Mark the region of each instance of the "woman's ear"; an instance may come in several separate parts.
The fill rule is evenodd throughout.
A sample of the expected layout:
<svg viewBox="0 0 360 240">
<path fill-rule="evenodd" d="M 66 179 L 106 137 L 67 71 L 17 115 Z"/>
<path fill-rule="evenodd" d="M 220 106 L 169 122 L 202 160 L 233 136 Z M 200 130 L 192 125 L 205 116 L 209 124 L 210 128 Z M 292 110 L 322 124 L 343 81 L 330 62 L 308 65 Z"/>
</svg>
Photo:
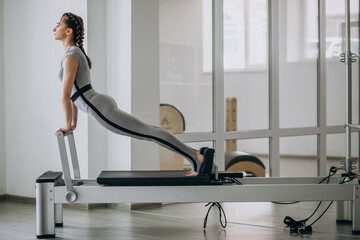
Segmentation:
<svg viewBox="0 0 360 240">
<path fill-rule="evenodd" d="M 73 33 L 73 29 L 69 28 L 68 28 L 66 32 L 67 35 L 72 35 Z"/>
</svg>

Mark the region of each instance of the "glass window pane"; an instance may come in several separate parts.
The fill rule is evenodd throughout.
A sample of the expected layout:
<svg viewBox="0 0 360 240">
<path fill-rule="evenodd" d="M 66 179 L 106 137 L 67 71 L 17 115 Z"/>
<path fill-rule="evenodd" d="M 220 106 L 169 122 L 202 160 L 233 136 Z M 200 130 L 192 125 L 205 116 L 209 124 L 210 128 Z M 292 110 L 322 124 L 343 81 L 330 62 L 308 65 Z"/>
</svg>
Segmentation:
<svg viewBox="0 0 360 240">
<path fill-rule="evenodd" d="M 254 174 L 258 177 L 269 177 L 269 141 L 268 137 L 263 139 L 257 139 L 235 140 L 229 140 L 225 142 L 226 147 L 225 162 L 225 168 L 229 171 L 245 171 Z"/>
<path fill-rule="evenodd" d="M 343 133 L 339 134 L 331 134 L 327 135 L 327 171 L 332 166 L 339 167 L 344 166 L 340 163 L 345 160 L 345 152 L 346 148 L 345 143 L 345 135 L 346 134 Z M 352 146 L 351 150 L 352 160 L 358 162 L 352 166 L 357 166 L 357 172 L 358 170 L 358 165 L 359 167 L 358 158 L 359 148 L 356 146 L 358 146 L 359 138 L 358 140 L 359 133 L 352 133 Z"/>
<path fill-rule="evenodd" d="M 317 136 L 300 136 L 296 137 L 286 137 L 280 138 L 280 177 L 313 177 L 317 176 Z"/>
<path fill-rule="evenodd" d="M 266 0 L 224 0 L 224 88 L 227 113 L 225 114 L 226 122 L 232 121 L 230 126 L 226 126 L 227 131 L 259 129 L 267 129 L 269 126 L 269 103 L 268 66 L 268 8 Z"/>
<path fill-rule="evenodd" d="M 279 1 L 279 69 L 280 127 L 284 128 L 317 126 L 317 83 L 318 33 L 318 17 L 317 13 L 318 5 L 317 1 L 307 0 L 288 0 L 286 1 Z"/>
<path fill-rule="evenodd" d="M 189 1 L 167 0 L 159 0 L 160 48 L 160 102 L 164 104 L 170 104 L 180 110 L 184 117 L 186 127 L 185 132 L 212 132 L 212 75 L 211 44 L 212 20 L 211 1 Z M 209 57 L 203 59 L 204 50 Z M 205 41 L 205 34 L 211 37 Z"/>
<path fill-rule="evenodd" d="M 327 125 L 343 125 L 345 122 L 345 71 L 345 65 L 339 61 L 340 54 L 345 52 L 345 43 L 343 37 L 345 37 L 345 1 L 330 0 L 326 0 L 326 55 L 327 97 Z M 359 55 L 359 1 L 355 0 L 350 0 L 351 42 L 351 51 Z M 357 63 L 352 64 L 353 71 L 352 76 L 353 84 L 352 88 L 353 98 L 353 121 L 358 123 L 358 110 L 359 106 L 358 102 L 359 64 Z"/>
</svg>

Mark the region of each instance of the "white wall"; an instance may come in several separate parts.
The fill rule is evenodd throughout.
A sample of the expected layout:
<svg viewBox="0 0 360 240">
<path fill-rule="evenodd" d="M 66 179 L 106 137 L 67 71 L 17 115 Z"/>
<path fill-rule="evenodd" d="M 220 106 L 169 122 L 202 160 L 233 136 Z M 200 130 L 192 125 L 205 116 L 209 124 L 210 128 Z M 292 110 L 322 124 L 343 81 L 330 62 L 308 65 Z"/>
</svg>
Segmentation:
<svg viewBox="0 0 360 240">
<path fill-rule="evenodd" d="M 131 56 L 131 1 L 129 0 L 120 1 L 116 0 L 108 0 L 106 3 L 106 50 L 107 92 L 117 103 L 119 108 L 126 112 L 131 113 L 131 58 L 128 56 Z M 108 132 L 108 169 L 118 169 L 131 170 L 131 142 L 130 138 Z"/>
<path fill-rule="evenodd" d="M 159 126 L 159 37 L 159 4 L 158 0 L 132 0 L 131 37 L 132 38 L 131 45 L 131 114 L 151 125 Z M 132 164 L 131 168 L 135 170 L 144 170 L 148 169 L 155 170 L 160 170 L 159 148 L 157 144 L 133 139 L 131 141 L 132 145 L 131 150 L 132 160 Z"/>
<path fill-rule="evenodd" d="M 88 42 L 89 55 L 94 54 L 93 61 L 92 79 L 95 88 L 100 92 L 105 92 L 113 97 L 120 109 L 135 116 L 144 121 L 153 125 L 159 125 L 159 89 L 158 30 L 159 26 L 158 17 L 158 1 L 108 0 L 104 2 L 100 1 L 88 0 L 89 35 Z M 96 175 L 102 169 L 120 169 L 124 170 L 137 169 L 159 169 L 159 149 L 155 144 L 131 139 L 108 131 L 106 140 L 103 134 L 104 130 L 98 128 L 98 124 L 89 119 L 89 168 L 89 172 Z"/>
<path fill-rule="evenodd" d="M 54 133 L 64 122 L 60 99 L 61 85 L 58 74 L 64 51 L 61 42 L 54 41 L 52 31 L 62 14 L 69 11 L 79 15 L 83 18 L 85 27 L 85 38 L 84 47 L 93 63 L 92 76 L 93 87 L 100 92 L 107 93 L 117 101 L 118 107 L 127 112 L 132 113 L 146 122 L 155 125 L 159 123 L 158 76 L 158 1 L 127 1 L 110 0 L 106 1 L 86 0 L 73 1 L 19 0 L 4 0 L 3 9 L 0 13 L 0 20 L 4 16 L 4 29 L 0 27 L 0 131 L 1 136 L 0 147 L 0 194 L 4 193 L 31 197 L 35 196 L 34 186 L 36 178 L 47 170 L 62 171 L 57 143 Z M 82 178 L 96 177 L 102 169 L 159 169 L 158 147 L 152 143 L 139 143 L 128 138 L 111 133 L 102 128 L 85 114 L 79 111 L 78 127 L 75 136 Z M 8 103 L 5 110 L 4 99 Z M 135 40 L 131 38 L 143 38 Z"/>
<path fill-rule="evenodd" d="M 93 88 L 102 93 L 106 92 L 107 88 L 107 63 L 106 58 L 107 54 L 106 49 L 106 5 L 107 1 L 88 0 L 87 13 L 88 22 L 87 33 L 87 43 L 88 41 L 87 53 L 92 62 L 92 67 L 91 71 L 92 83 Z M 89 178 L 96 178 L 103 169 L 107 169 L 108 164 L 107 160 L 108 158 L 107 143 L 107 130 L 99 125 L 96 121 L 91 118 L 88 118 L 88 174 Z"/>
<path fill-rule="evenodd" d="M 4 12 L 3 10 L 4 4 L 3 0 L 0 0 L 0 195 L 6 193 L 6 164 L 5 141 L 5 108 L 4 75 L 4 43 L 3 39 L 4 33 L 4 27 L 3 22 Z"/>
<path fill-rule="evenodd" d="M 63 1 L 29 0 L 4 0 L 4 26 L 5 62 L 4 66 L 5 78 L 5 97 L 7 104 L 5 111 L 6 133 L 7 193 L 17 195 L 35 197 L 34 187 L 36 178 L 48 170 L 61 170 L 58 148 L 54 133 L 56 129 L 63 126 L 64 121 L 60 103 L 60 81 L 57 75 L 64 50 L 60 42 L 54 41 L 52 30 L 65 11 L 71 11 L 84 17 L 84 21 L 86 25 L 86 0 L 76 1 L 69 0 Z M 79 127 L 76 135 L 77 147 L 81 168 L 84 178 L 87 174 L 87 117 L 83 114 L 79 114 Z"/>
</svg>

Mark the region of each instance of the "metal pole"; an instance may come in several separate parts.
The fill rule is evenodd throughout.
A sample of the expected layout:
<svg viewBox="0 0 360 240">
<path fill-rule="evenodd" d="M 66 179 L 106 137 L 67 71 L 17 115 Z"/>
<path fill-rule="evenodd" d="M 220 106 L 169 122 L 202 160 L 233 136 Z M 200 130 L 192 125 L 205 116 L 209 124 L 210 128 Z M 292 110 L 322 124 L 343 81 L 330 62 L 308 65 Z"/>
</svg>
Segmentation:
<svg viewBox="0 0 360 240">
<path fill-rule="evenodd" d="M 76 201 L 77 197 L 77 196 L 74 190 L 71 177 L 69 165 L 66 151 L 66 147 L 64 137 L 64 133 L 61 131 L 57 131 L 56 134 L 58 142 L 59 149 L 60 155 L 63 171 L 64 176 L 64 180 L 67 191 L 66 196 L 65 196 L 68 201 L 68 202 L 72 202 Z"/>
<path fill-rule="evenodd" d="M 359 132 L 357 133 L 358 137 L 358 159 L 360 159 L 360 134 Z M 358 94 L 358 119 L 360 119 L 360 95 Z M 360 92 L 360 74 L 358 74 L 358 92 L 359 94 Z M 360 54 L 360 50 L 359 52 L 360 47 L 360 43 L 359 41 L 357 45 L 358 49 L 358 52 L 356 53 L 359 57 Z M 359 23 L 357 27 L 358 35 L 359 37 L 360 35 L 360 27 Z M 358 14 L 357 18 L 360 19 L 360 4 L 358 10 Z M 358 69 L 360 69 L 360 58 L 358 61 Z M 360 163 L 359 166 L 358 171 L 360 171 Z"/>
<path fill-rule="evenodd" d="M 269 44 L 269 87 L 269 126 L 273 133 L 269 140 L 269 151 L 270 177 L 280 177 L 280 149 L 279 120 L 280 116 L 279 111 L 279 74 L 278 76 L 279 68 L 279 23 L 278 19 L 279 13 L 279 1 L 275 0 L 271 0 L 268 2 L 269 12 L 268 10 L 269 15 L 268 19 L 269 24 L 268 28 Z"/>
<path fill-rule="evenodd" d="M 318 13 L 319 27 L 318 31 L 319 41 L 318 71 L 318 79 L 317 77 L 318 85 L 317 90 L 318 94 L 317 99 L 317 109 L 318 114 L 317 119 L 320 132 L 317 136 L 317 172 L 318 176 L 323 176 L 327 174 L 326 158 L 327 156 L 326 142 L 327 138 L 326 133 L 326 0 L 318 0 Z"/>
<path fill-rule="evenodd" d="M 74 174 L 74 178 L 76 179 L 80 179 L 80 170 L 77 155 L 75 143 L 73 132 L 72 132 L 67 136 L 68 138 L 69 146 L 71 158 L 72 159 L 72 163 Z"/>
<path fill-rule="evenodd" d="M 216 146 L 215 159 L 216 163 L 221 171 L 225 169 L 225 161 L 224 157 L 225 147 L 225 141 L 224 137 L 225 133 L 225 120 L 224 103 L 225 99 L 224 94 L 224 81 L 223 58 L 223 0 L 212 0 L 212 17 L 213 15 L 212 24 L 212 41 L 213 47 L 212 51 L 213 71 L 213 121 L 214 119 L 213 127 L 215 134 L 216 132 L 215 148 Z"/>
<path fill-rule="evenodd" d="M 352 87 L 352 78 L 351 74 L 352 72 L 351 63 L 352 65 L 351 59 L 350 36 L 350 0 L 345 0 L 345 52 L 346 82 L 345 88 L 346 94 L 346 123 L 345 127 L 346 129 L 345 135 L 346 133 L 345 147 L 346 145 L 345 158 L 345 171 L 348 172 L 352 171 L 351 150 L 351 130 L 349 124 L 353 123 L 352 122 L 352 91 L 351 93 Z"/>
</svg>

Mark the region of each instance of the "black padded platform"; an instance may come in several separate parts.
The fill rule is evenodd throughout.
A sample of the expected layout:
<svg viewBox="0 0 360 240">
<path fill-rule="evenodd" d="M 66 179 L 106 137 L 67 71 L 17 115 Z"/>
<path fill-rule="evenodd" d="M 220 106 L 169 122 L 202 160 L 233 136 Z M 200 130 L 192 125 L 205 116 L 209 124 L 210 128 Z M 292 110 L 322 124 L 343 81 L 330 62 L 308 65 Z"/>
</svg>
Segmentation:
<svg viewBox="0 0 360 240">
<path fill-rule="evenodd" d="M 178 171 L 173 171 L 102 171 L 97 179 L 97 183 L 100 184 L 116 186 L 160 186 L 183 185 L 210 185 L 210 176 L 205 175 L 203 176 L 186 176 L 187 171 Z"/>
<path fill-rule="evenodd" d="M 220 180 L 224 180 L 224 178 L 243 178 L 244 176 L 244 172 L 240 171 L 226 172 L 228 171 L 219 171 L 218 173 L 218 177 Z M 215 179 L 215 173 L 211 173 L 210 177 L 211 177 L 212 180 Z"/>
<path fill-rule="evenodd" d="M 60 178 L 62 177 L 62 172 L 56 172 L 48 171 L 46 172 L 36 179 L 36 183 L 41 183 L 54 182 Z"/>
</svg>

